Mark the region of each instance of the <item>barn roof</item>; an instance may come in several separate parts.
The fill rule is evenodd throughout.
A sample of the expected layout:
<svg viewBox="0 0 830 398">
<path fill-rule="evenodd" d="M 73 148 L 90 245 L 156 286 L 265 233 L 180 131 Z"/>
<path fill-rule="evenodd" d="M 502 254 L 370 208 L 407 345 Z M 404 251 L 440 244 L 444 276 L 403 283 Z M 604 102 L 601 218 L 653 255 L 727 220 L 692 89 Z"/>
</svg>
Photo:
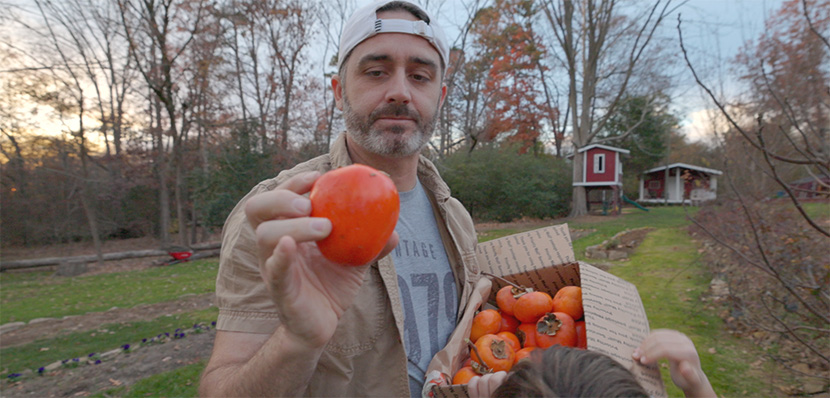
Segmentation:
<svg viewBox="0 0 830 398">
<path fill-rule="evenodd" d="M 689 169 L 711 174 L 717 175 L 721 175 L 722 171 L 714 169 L 706 168 L 698 166 L 691 165 L 683 163 L 674 163 L 666 166 L 662 166 L 650 169 L 643 172 L 643 174 L 648 174 L 654 172 L 668 169 L 677 168 Z"/>
</svg>

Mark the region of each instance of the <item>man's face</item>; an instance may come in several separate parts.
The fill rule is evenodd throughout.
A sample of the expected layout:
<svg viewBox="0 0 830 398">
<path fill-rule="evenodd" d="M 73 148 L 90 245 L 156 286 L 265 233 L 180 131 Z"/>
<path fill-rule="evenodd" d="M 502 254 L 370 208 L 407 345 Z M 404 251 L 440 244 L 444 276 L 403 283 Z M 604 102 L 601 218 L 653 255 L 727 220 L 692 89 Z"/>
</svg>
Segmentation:
<svg viewBox="0 0 830 398">
<path fill-rule="evenodd" d="M 428 41 L 415 35 L 394 33 L 382 33 L 369 38 L 354 48 L 346 64 L 344 77 L 335 77 L 332 83 L 338 108 L 344 112 L 348 132 L 356 143 L 371 152 L 390 157 L 403 157 L 419 153 L 432 136 L 438 112 L 446 94 L 446 88 L 442 83 L 441 60 L 440 55 Z M 414 16 L 404 11 L 379 12 L 379 18 L 389 18 L 415 20 Z"/>
</svg>

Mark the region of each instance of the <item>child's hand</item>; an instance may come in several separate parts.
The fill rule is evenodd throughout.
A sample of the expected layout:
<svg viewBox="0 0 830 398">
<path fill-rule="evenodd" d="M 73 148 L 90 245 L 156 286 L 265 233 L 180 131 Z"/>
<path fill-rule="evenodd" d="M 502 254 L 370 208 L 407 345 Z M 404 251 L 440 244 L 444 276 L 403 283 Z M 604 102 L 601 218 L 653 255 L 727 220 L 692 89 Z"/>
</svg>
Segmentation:
<svg viewBox="0 0 830 398">
<path fill-rule="evenodd" d="M 471 378 L 467 384 L 468 389 L 468 393 L 471 398 L 490 398 L 492 394 L 504 381 L 507 377 L 507 372 L 501 371 Z"/>
<path fill-rule="evenodd" d="M 692 341 L 684 334 L 675 330 L 659 329 L 652 332 L 633 353 L 633 358 L 643 364 L 647 365 L 654 364 L 661 359 L 668 359 L 672 381 L 683 390 L 686 397 L 717 397 L 701 367 L 699 356 Z"/>
</svg>

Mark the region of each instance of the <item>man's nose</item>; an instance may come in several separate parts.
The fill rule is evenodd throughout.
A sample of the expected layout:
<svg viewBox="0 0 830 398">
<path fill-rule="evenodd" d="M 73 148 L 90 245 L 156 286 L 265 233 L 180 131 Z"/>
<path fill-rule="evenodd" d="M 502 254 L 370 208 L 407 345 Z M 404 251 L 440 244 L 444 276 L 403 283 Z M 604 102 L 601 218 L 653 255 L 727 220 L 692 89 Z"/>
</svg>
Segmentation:
<svg viewBox="0 0 830 398">
<path fill-rule="evenodd" d="M 408 104 L 411 99 L 411 88 L 406 73 L 402 72 L 394 74 L 388 81 L 386 100 L 389 103 L 399 103 Z"/>
</svg>

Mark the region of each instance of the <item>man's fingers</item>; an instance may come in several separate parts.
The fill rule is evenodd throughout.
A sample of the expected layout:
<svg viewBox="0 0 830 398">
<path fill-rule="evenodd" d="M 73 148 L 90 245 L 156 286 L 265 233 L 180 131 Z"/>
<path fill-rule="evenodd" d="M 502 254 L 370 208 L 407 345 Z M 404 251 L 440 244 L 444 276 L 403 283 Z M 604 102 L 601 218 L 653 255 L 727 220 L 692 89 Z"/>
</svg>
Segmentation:
<svg viewBox="0 0 830 398">
<path fill-rule="evenodd" d="M 310 171 L 308 172 L 300 173 L 287 180 L 277 187 L 281 189 L 284 189 L 303 194 L 310 191 L 314 183 L 321 174 L 317 171 Z"/>
<path fill-rule="evenodd" d="M 331 232 L 332 226 L 330 220 L 323 218 L 297 218 L 265 221 L 259 224 L 256 228 L 257 245 L 260 249 L 260 255 L 262 259 L 266 259 L 273 254 L 273 249 L 284 236 L 291 236 L 296 243 L 315 241 L 325 238 Z"/>
<path fill-rule="evenodd" d="M 288 280 L 285 276 L 297 250 L 297 243 L 289 236 L 285 236 L 276 243 L 270 256 L 266 256 L 267 260 L 265 261 L 264 266 L 261 270 L 263 278 L 269 286 L 273 283 Z"/>
<path fill-rule="evenodd" d="M 245 214 L 253 228 L 257 228 L 264 221 L 275 219 L 308 216 L 311 210 L 311 204 L 308 198 L 301 196 L 309 191 L 320 174 L 316 172 L 307 172 L 293 177 L 273 190 L 256 195 L 248 199 L 245 205 Z"/>
</svg>

